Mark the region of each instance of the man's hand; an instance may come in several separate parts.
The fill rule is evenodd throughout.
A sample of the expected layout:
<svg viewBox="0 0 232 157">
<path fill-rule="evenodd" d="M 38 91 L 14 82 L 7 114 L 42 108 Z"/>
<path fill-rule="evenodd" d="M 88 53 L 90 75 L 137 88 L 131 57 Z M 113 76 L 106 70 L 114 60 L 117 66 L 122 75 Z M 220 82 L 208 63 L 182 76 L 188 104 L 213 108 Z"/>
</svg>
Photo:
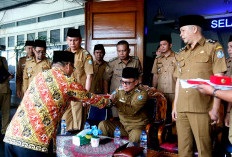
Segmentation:
<svg viewBox="0 0 232 157">
<path fill-rule="evenodd" d="M 172 114 L 172 118 L 175 122 L 177 119 L 177 113 L 175 108 L 173 108 Z"/>
<path fill-rule="evenodd" d="M 228 127 L 229 127 L 230 123 L 230 114 L 228 112 L 225 117 L 225 126 Z"/>
<path fill-rule="evenodd" d="M 216 125 L 214 124 L 219 123 L 219 114 L 217 110 L 211 109 L 213 110 L 209 111 L 209 115 L 212 121 L 211 125 Z"/>
<path fill-rule="evenodd" d="M 17 91 L 17 95 L 20 99 L 22 96 L 22 92 L 21 91 Z"/>
<path fill-rule="evenodd" d="M 214 90 L 215 90 L 215 88 L 209 85 L 205 85 L 201 84 L 202 85 L 198 85 L 197 88 L 202 94 L 211 95 L 212 95 Z"/>
</svg>

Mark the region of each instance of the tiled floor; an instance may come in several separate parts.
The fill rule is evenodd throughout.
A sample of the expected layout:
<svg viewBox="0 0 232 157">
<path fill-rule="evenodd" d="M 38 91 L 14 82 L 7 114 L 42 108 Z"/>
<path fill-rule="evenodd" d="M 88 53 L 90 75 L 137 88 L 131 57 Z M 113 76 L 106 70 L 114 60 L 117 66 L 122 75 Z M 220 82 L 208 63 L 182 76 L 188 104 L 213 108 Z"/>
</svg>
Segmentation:
<svg viewBox="0 0 232 157">
<path fill-rule="evenodd" d="M 4 157 L 4 155 L 5 157 L 4 150 L 3 135 L 0 134 L 1 135 L 0 138 L 0 157 Z M 15 113 L 17 109 L 17 107 L 11 107 L 10 114 L 10 120 L 12 118 Z M 0 113 L 0 131 L 1 129 L 1 111 Z"/>
</svg>

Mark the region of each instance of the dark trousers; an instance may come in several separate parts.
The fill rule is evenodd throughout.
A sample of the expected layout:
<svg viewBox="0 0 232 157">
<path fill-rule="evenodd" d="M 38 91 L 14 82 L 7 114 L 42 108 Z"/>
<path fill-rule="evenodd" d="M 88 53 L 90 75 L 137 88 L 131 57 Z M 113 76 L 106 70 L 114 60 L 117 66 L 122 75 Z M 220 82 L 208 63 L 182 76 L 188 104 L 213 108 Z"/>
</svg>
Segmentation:
<svg viewBox="0 0 232 157">
<path fill-rule="evenodd" d="M 53 157 L 53 156 L 55 157 L 55 154 L 47 153 L 36 151 L 29 149 L 20 147 L 6 143 L 5 144 L 5 157 Z"/>
</svg>

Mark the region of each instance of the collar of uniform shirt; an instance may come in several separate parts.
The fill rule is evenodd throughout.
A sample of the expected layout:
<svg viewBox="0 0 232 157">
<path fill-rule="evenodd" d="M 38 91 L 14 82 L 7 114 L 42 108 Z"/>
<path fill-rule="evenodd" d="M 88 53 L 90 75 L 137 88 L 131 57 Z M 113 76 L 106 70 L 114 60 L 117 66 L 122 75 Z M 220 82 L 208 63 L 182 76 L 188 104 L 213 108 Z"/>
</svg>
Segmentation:
<svg viewBox="0 0 232 157">
<path fill-rule="evenodd" d="M 130 55 L 127 63 L 128 64 L 130 62 L 132 57 Z M 123 63 L 124 63 L 120 58 L 118 64 Z"/>
</svg>

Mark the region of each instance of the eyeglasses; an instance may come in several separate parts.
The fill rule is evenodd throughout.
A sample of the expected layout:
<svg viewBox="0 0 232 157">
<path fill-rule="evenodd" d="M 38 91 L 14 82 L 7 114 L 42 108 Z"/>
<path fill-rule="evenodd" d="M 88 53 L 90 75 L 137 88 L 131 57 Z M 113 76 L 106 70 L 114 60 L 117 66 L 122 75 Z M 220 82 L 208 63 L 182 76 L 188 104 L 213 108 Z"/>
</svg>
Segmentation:
<svg viewBox="0 0 232 157">
<path fill-rule="evenodd" d="M 121 85 L 122 84 L 129 85 L 134 82 L 135 82 L 135 80 L 131 82 L 127 82 L 127 81 L 120 80 Z"/>
<path fill-rule="evenodd" d="M 46 52 L 47 51 L 40 50 L 36 51 L 36 50 L 34 51 L 38 54 L 45 54 Z"/>
</svg>

